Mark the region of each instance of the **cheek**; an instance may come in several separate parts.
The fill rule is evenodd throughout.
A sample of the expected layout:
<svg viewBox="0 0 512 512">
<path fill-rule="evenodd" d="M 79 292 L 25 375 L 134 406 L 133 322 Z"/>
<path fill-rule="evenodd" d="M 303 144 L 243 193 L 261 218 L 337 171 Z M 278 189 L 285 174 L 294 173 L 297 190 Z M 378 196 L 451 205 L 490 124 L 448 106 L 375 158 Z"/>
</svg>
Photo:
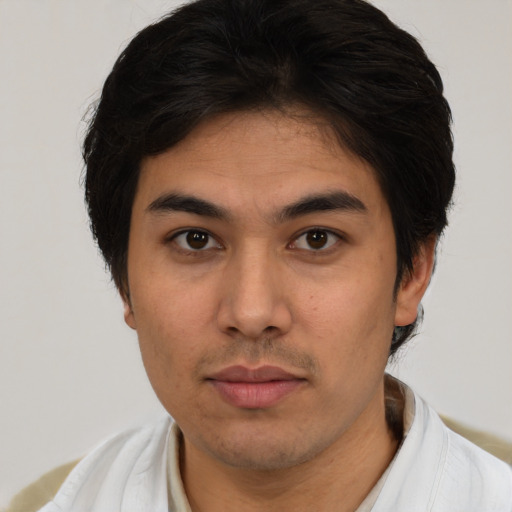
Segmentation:
<svg viewBox="0 0 512 512">
<path fill-rule="evenodd" d="M 148 278 L 143 286 L 137 286 L 135 282 L 132 288 L 133 308 L 138 338 L 143 362 L 151 382 L 161 399 L 161 388 L 172 388 L 172 393 L 177 390 L 176 386 L 181 386 L 194 364 L 208 339 L 207 326 L 212 324 L 213 310 L 211 297 L 203 291 L 198 291 L 192 287 L 187 288 L 177 283 L 169 283 L 162 280 L 151 282 Z"/>
<path fill-rule="evenodd" d="M 353 370 L 359 372 L 364 367 L 380 366 L 385 365 L 394 327 L 395 304 L 393 300 L 393 279 L 387 279 L 379 283 L 377 278 L 369 274 L 335 279 L 331 279 L 328 286 L 319 286 L 316 290 L 311 288 L 297 313 L 297 317 L 301 318 L 301 327 L 304 331 L 305 339 L 315 339 L 315 343 L 310 346 L 328 364 L 331 357 L 336 361 L 336 366 L 349 373 Z"/>
<path fill-rule="evenodd" d="M 214 284 L 206 280 L 198 280 L 191 282 L 182 278 L 174 272 L 162 273 L 157 276 L 143 276 L 133 288 L 133 304 L 137 328 L 140 334 L 142 328 L 150 333 L 150 338 L 164 342 L 170 338 L 193 340 L 192 333 L 212 321 L 214 309 Z"/>
<path fill-rule="evenodd" d="M 176 308 L 166 309 L 160 304 L 148 313 L 141 322 L 141 314 L 138 318 L 137 332 L 142 360 L 149 380 L 156 395 L 166 410 L 174 417 L 183 407 L 187 408 L 186 401 L 182 398 L 190 396 L 193 391 L 193 384 L 190 378 L 197 356 L 198 347 L 196 342 L 197 338 L 189 327 L 185 333 L 187 323 L 194 326 L 194 322 L 189 322 L 179 314 Z"/>
<path fill-rule="evenodd" d="M 360 336 L 367 335 L 377 331 L 381 328 L 388 330 L 393 328 L 394 311 L 396 307 L 393 298 L 393 285 L 392 281 L 379 284 L 370 278 L 354 278 L 336 281 L 332 279 L 328 286 L 319 286 L 317 290 L 309 290 L 306 300 L 296 301 L 299 306 L 297 316 L 302 318 L 305 326 L 318 332 L 319 338 L 330 338 L 337 333 L 341 335 L 351 334 Z"/>
</svg>

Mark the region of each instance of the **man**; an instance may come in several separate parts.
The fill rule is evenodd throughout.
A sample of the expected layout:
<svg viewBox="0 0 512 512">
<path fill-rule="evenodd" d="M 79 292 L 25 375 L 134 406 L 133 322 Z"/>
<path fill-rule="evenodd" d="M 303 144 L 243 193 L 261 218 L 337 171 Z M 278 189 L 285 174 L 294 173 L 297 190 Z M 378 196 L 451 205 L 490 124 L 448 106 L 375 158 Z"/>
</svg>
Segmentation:
<svg viewBox="0 0 512 512">
<path fill-rule="evenodd" d="M 381 12 L 361 1 L 313 0 L 204 0 L 190 4 L 141 32 L 121 55 L 108 79 L 85 141 L 86 193 L 92 228 L 124 302 L 126 323 L 137 331 L 145 367 L 156 394 L 175 422 L 166 417 L 161 423 L 115 437 L 79 462 L 45 510 L 138 510 L 221 511 L 240 510 L 395 511 L 512 510 L 512 470 L 446 429 L 432 410 L 408 388 L 383 374 L 387 361 L 413 332 L 433 268 L 436 242 L 444 229 L 454 183 L 449 107 L 442 95 L 442 79 L 417 42 L 390 22 Z"/>
</svg>

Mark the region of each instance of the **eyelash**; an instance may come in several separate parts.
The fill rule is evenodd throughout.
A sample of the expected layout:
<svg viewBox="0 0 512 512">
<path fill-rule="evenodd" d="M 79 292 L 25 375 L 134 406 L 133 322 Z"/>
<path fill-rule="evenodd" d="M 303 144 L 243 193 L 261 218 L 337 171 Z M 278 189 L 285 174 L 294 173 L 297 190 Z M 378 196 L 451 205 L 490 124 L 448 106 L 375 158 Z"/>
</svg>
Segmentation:
<svg viewBox="0 0 512 512">
<path fill-rule="evenodd" d="M 292 241 L 288 246 L 294 248 L 291 246 L 297 246 L 297 243 L 300 239 L 309 235 L 318 234 L 320 233 L 327 236 L 327 247 L 321 246 L 323 247 L 315 248 L 311 247 L 311 244 L 309 249 L 306 248 L 294 247 L 300 250 L 317 254 L 323 252 L 325 253 L 330 252 L 329 250 L 339 243 L 343 238 L 340 234 L 328 229 L 320 227 L 314 227 L 302 232 L 298 235 L 294 237 Z M 329 244 L 329 239 L 332 241 Z M 332 240 L 333 237 L 336 240 Z"/>
<path fill-rule="evenodd" d="M 303 231 L 294 237 L 286 247 L 314 254 L 325 253 L 332 252 L 329 250 L 343 240 L 343 236 L 331 230 L 320 227 L 314 227 Z M 172 235 L 169 240 L 178 246 L 179 250 L 189 255 L 199 256 L 206 251 L 223 249 L 223 247 L 213 235 L 206 230 L 198 229 L 182 230 Z M 310 248 L 302 247 L 298 247 L 298 240 L 309 235 L 313 236 L 315 234 L 319 234 L 324 235 L 327 247 L 323 246 L 315 248 L 310 245 L 311 241 L 306 242 Z M 187 237 L 191 235 L 197 235 L 207 237 L 206 242 L 204 247 L 196 248 L 190 247 L 190 241 L 185 239 L 185 243 L 189 245 L 189 247 L 182 246 L 177 240 L 181 237 Z M 213 242 L 215 245 L 212 247 L 207 247 Z M 322 237 L 320 237 L 319 242 L 323 242 Z"/>
<path fill-rule="evenodd" d="M 187 254 L 196 255 L 201 255 L 201 253 L 211 249 L 221 249 L 222 245 L 217 241 L 215 237 L 206 230 L 198 229 L 189 229 L 185 230 L 182 230 L 178 232 L 171 236 L 169 240 L 173 243 L 178 246 L 179 250 L 180 250 Z M 183 246 L 178 243 L 178 239 L 181 237 L 187 237 L 192 234 L 195 234 L 207 237 L 207 241 L 205 247 L 199 248 L 187 247 Z M 215 243 L 216 247 L 207 247 L 212 241 Z M 189 241 L 184 242 L 189 244 Z"/>
</svg>

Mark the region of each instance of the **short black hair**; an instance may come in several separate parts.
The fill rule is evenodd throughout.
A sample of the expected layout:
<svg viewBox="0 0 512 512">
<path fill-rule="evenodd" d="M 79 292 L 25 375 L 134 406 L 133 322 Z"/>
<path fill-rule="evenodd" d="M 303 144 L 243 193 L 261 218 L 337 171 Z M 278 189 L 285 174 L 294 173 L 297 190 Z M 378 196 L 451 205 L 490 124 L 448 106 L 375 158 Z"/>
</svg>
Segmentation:
<svg viewBox="0 0 512 512">
<path fill-rule="evenodd" d="M 138 33 L 121 54 L 106 81 L 86 134 L 83 150 L 85 165 L 85 194 L 93 233 L 117 286 L 125 296 L 129 296 L 127 280 L 127 253 L 131 212 L 142 158 L 165 151 L 186 137 L 199 123 L 218 114 L 256 109 L 275 109 L 285 111 L 290 107 L 301 106 L 329 124 L 341 144 L 372 165 L 390 209 L 395 232 L 397 256 L 397 283 L 411 267 L 420 244 L 433 236 L 439 236 L 445 227 L 455 179 L 450 107 L 444 97 L 441 77 L 416 39 L 390 21 L 384 13 L 363 0 L 198 0 L 185 5 Z M 394 353 L 414 331 L 413 325 L 395 329 L 390 354 Z"/>
</svg>

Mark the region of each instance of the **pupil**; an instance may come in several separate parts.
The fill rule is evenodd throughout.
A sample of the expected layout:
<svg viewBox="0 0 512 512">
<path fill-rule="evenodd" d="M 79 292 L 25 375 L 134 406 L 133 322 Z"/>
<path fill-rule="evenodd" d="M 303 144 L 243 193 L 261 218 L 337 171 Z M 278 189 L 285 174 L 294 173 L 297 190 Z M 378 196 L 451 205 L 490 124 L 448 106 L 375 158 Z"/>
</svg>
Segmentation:
<svg viewBox="0 0 512 512">
<path fill-rule="evenodd" d="M 208 234 L 201 232 L 196 231 L 192 231 L 187 234 L 186 239 L 189 246 L 194 249 L 202 249 L 207 245 L 208 241 Z"/>
<path fill-rule="evenodd" d="M 317 249 L 324 247 L 327 241 L 327 234 L 323 231 L 312 231 L 307 234 L 307 242 L 312 248 Z"/>
</svg>

